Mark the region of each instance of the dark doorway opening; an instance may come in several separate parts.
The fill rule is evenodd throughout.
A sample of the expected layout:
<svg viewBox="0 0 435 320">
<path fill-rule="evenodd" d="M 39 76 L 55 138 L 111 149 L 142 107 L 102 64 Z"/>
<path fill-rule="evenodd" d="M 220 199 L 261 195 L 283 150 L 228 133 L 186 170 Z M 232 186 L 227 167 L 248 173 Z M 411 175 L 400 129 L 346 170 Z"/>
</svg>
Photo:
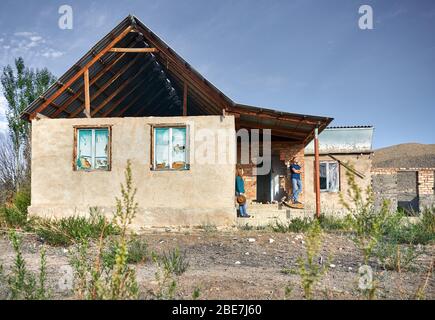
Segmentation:
<svg viewBox="0 0 435 320">
<path fill-rule="evenodd" d="M 404 172 L 397 172 L 397 192 L 398 210 L 405 211 L 409 215 L 415 215 L 419 210 L 418 184 L 417 172 L 413 171 L 408 171 Z"/>
<path fill-rule="evenodd" d="M 270 172 L 266 175 L 257 176 L 257 202 L 264 203 L 271 203 L 275 201 L 279 201 L 285 196 L 287 196 L 287 193 L 285 189 L 285 182 L 287 173 L 287 169 L 285 165 L 284 161 L 280 160 L 279 155 L 273 154 L 271 161 L 271 168 Z"/>
</svg>

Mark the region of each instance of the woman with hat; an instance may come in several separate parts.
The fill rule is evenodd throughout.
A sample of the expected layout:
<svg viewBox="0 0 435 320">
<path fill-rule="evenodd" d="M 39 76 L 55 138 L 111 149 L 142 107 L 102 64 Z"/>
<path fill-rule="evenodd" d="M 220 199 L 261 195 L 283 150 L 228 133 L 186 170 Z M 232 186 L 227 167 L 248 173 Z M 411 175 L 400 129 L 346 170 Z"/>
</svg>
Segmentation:
<svg viewBox="0 0 435 320">
<path fill-rule="evenodd" d="M 243 175 L 243 168 L 239 165 L 236 169 L 236 176 L 235 187 L 237 199 L 237 201 L 239 205 L 240 217 L 244 217 L 248 218 L 251 216 L 247 213 L 247 209 L 246 198 L 244 195 L 245 191 L 244 186 L 244 181 L 242 177 Z"/>
</svg>

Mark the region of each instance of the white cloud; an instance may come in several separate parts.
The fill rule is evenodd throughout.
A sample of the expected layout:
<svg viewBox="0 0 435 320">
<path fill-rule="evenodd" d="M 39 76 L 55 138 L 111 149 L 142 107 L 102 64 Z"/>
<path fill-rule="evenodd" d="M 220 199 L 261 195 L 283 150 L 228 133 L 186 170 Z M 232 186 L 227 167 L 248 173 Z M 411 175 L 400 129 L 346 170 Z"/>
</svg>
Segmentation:
<svg viewBox="0 0 435 320">
<path fill-rule="evenodd" d="M 33 32 L 29 32 L 26 31 L 22 32 L 15 32 L 14 34 L 15 36 L 26 37 L 30 37 L 34 35 L 34 33 Z"/>
<path fill-rule="evenodd" d="M 58 58 L 64 55 L 64 52 L 52 49 L 53 48 L 50 48 L 45 51 L 41 53 L 42 56 L 46 58 Z"/>
<path fill-rule="evenodd" d="M 13 33 L 13 37 L 3 36 L 2 37 L 3 40 L 0 43 L 4 51 L 9 50 L 10 54 L 17 56 L 23 56 L 27 60 L 31 61 L 34 59 L 41 59 L 41 57 L 49 59 L 55 59 L 60 57 L 64 55 L 64 52 L 60 51 L 53 47 L 52 47 L 50 39 L 47 39 L 42 35 L 36 32 L 22 31 Z M 0 55 L 0 62 L 2 58 Z"/>
<path fill-rule="evenodd" d="M 31 36 L 30 39 L 32 42 L 38 42 L 42 40 L 43 38 L 40 36 Z"/>
</svg>

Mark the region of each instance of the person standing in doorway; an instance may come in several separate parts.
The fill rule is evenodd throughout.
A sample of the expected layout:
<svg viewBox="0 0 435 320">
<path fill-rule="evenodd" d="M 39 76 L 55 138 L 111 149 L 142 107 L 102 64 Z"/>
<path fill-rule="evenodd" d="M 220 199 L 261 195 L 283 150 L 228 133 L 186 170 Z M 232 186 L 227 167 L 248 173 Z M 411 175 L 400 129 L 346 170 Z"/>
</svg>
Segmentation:
<svg viewBox="0 0 435 320">
<path fill-rule="evenodd" d="M 236 171 L 236 176 L 235 187 L 236 195 L 237 197 L 242 196 L 244 196 L 245 190 L 244 186 L 243 173 L 243 169 L 241 166 L 237 166 Z M 247 207 L 246 200 L 244 204 L 239 204 L 240 217 L 244 217 L 249 218 L 250 216 L 247 212 Z"/>
<path fill-rule="evenodd" d="M 293 204 L 302 204 L 302 203 L 298 201 L 299 194 L 302 192 L 302 182 L 301 178 L 302 168 L 301 168 L 299 160 L 296 158 L 292 158 L 291 163 L 287 163 L 288 168 L 289 166 L 292 185 L 292 199 L 291 199 Z"/>
</svg>

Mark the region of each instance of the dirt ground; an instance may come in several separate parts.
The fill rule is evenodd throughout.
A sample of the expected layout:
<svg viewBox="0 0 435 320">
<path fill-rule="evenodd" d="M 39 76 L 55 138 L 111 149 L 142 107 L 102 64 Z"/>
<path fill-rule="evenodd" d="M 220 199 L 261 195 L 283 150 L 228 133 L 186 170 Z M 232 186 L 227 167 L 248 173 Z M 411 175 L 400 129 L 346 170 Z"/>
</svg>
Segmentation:
<svg viewBox="0 0 435 320">
<path fill-rule="evenodd" d="M 200 289 L 200 299 L 285 299 L 285 286 L 292 288 L 289 299 L 303 299 L 299 275 L 282 273 L 283 269 L 297 269 L 297 258 L 304 254 L 304 235 L 293 233 L 286 234 L 263 231 L 215 231 L 209 232 L 196 230 L 182 233 L 178 232 L 148 233 L 143 235 L 151 249 L 158 253 L 177 247 L 186 252 L 189 263 L 189 269 L 177 279 L 177 299 L 190 299 L 195 288 Z M 325 234 L 323 243 L 322 260 L 331 267 L 316 287 L 315 299 L 361 299 L 358 289 L 358 269 L 362 262 L 361 256 L 351 241 L 345 235 Z M 406 299 L 413 298 L 419 286 L 423 284 L 430 264 L 434 256 L 434 245 L 421 248 L 422 253 L 417 264 L 417 269 L 412 272 L 401 272 L 383 271 L 373 262 L 377 287 L 377 299 Z M 49 283 L 54 299 L 74 299 L 73 293 L 59 286 L 59 279 L 65 276 L 65 268 L 68 264 L 70 248 L 52 247 L 46 246 Z M 153 297 L 148 293 L 156 287 L 155 265 L 151 262 L 136 265 L 137 275 L 141 290 L 141 298 L 148 299 Z M 30 270 L 37 270 L 39 265 L 39 248 L 42 244 L 34 235 L 25 235 L 22 252 Z M 14 254 L 6 236 L 0 236 L 0 264 L 3 264 L 6 272 L 10 269 Z M 425 299 L 435 299 L 435 284 L 433 273 L 427 284 Z"/>
</svg>

